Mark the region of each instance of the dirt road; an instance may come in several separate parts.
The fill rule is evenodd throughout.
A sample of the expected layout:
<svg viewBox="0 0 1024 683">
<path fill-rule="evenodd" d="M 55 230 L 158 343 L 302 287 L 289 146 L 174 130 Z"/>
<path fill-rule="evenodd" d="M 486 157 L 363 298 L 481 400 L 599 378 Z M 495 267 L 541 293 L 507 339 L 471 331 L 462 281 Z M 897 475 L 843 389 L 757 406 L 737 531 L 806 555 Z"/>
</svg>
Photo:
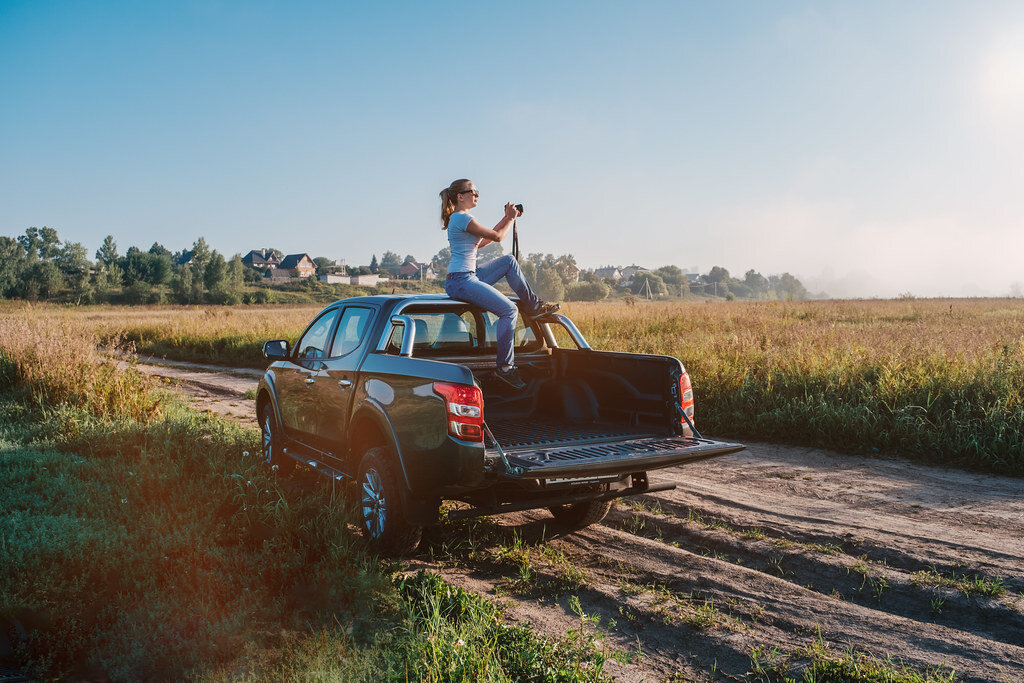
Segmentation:
<svg viewBox="0 0 1024 683">
<path fill-rule="evenodd" d="M 920 466 L 895 459 L 865 458 L 812 449 L 750 443 L 744 453 L 653 474 L 654 483 L 675 482 L 677 489 L 617 503 L 603 523 L 576 533 L 561 532 L 546 512 L 538 511 L 450 524 L 431 531 L 410 568 L 435 570 L 449 581 L 507 605 L 506 613 L 546 634 L 562 636 L 574 629 L 603 638 L 604 647 L 624 661 L 609 661 L 605 669 L 619 680 L 717 680 L 738 678 L 752 670 L 751 652 L 761 662 L 788 656 L 791 668 L 807 658 L 809 649 L 827 647 L 837 657 L 849 648 L 919 668 L 946 667 L 964 681 L 1024 681 L 1024 480 Z M 242 395 L 254 386 L 259 373 L 237 374 L 188 363 L 172 367 L 140 366 L 144 371 L 164 377 L 202 408 L 255 424 L 252 401 Z"/>
</svg>

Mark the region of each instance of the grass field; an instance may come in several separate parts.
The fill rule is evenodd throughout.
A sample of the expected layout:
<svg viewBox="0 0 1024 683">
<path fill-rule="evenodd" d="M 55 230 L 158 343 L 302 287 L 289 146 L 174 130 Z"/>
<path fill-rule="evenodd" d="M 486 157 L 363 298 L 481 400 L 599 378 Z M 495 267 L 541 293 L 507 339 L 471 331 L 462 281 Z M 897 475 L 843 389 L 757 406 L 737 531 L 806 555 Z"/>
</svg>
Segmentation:
<svg viewBox="0 0 1024 683">
<path fill-rule="evenodd" d="M 0 666 L 14 666 L 40 679 L 375 680 L 602 680 L 607 657 L 619 657 L 581 630 L 554 641 L 504 621 L 498 608 L 425 572 L 412 576 L 367 554 L 349 524 L 347 504 L 327 480 L 281 480 L 255 465 L 258 432 L 191 411 L 130 368 L 119 368 L 96 349 L 101 339 L 117 347 L 120 331 L 164 330 L 158 341 L 190 334 L 198 353 L 253 326 L 274 336 L 295 337 L 313 309 L 63 309 L 48 307 L 10 307 L 0 310 L 0 640 Z M 768 394 L 799 398 L 799 381 L 812 407 L 854 392 L 859 370 L 885 358 L 901 377 L 888 401 L 915 387 L 928 374 L 909 370 L 933 357 L 935 404 L 957 376 L 983 387 L 982 422 L 1000 404 L 1020 422 L 1021 310 L 1014 302 L 976 302 L 961 314 L 943 301 L 902 304 L 806 305 L 578 306 L 568 309 L 597 347 L 672 353 L 685 359 L 700 386 L 721 384 L 700 394 L 704 427 L 725 429 L 715 409 L 744 415 L 748 377 L 772 380 Z M 813 680 L 947 680 L 936 674 L 923 677 L 886 664 L 879 671 L 855 656 L 821 651 L 802 657 L 821 669 Z M 790 665 L 779 654 L 751 653 L 753 680 L 788 680 Z M 943 316 L 959 317 L 974 336 L 974 348 L 959 349 Z M 829 333 L 842 313 L 861 334 Z M 893 331 L 908 323 L 916 325 L 911 341 Z M 958 361 L 966 369 L 963 376 L 949 374 Z M 765 425 L 755 420 L 744 427 L 756 432 Z M 843 405 L 828 407 L 841 422 Z M 1002 371 L 987 365 L 993 358 L 1005 365 Z M 823 372 L 833 384 L 817 384 Z M 800 414 L 781 412 L 780 421 Z"/>
<path fill-rule="evenodd" d="M 350 527 L 346 499 L 326 479 L 281 480 L 256 464 L 259 432 L 192 411 L 170 396 L 159 394 L 143 376 L 129 369 L 116 369 L 96 351 L 97 337 L 82 326 L 47 317 L 0 317 L 0 668 L 26 671 L 36 680 L 491 680 L 601 680 L 606 653 L 588 636 L 572 633 L 557 641 L 538 637 L 527 628 L 506 624 L 497 608 L 426 573 L 405 577 L 398 566 L 371 557 Z"/>
<path fill-rule="evenodd" d="M 683 361 L 694 380 L 698 427 L 709 434 L 744 439 L 766 440 L 865 452 L 894 452 L 916 458 L 1003 473 L 1024 474 L 1024 299 L 910 300 L 883 301 L 627 303 L 569 303 L 562 309 L 574 320 L 595 348 L 674 355 Z M 241 306 L 186 308 L 11 308 L 21 316 L 61 320 L 93 330 L 105 340 L 131 342 L 142 353 L 179 359 L 263 368 L 262 342 L 276 338 L 295 339 L 320 306 L 284 307 Z"/>
</svg>

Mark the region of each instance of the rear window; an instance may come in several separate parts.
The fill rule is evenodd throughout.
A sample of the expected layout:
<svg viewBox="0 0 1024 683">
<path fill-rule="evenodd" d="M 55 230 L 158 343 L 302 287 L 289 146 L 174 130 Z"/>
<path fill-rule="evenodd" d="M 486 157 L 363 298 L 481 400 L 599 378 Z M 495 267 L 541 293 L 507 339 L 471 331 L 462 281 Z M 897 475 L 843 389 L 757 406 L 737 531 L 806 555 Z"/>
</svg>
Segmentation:
<svg viewBox="0 0 1024 683">
<path fill-rule="evenodd" d="M 463 307 L 419 309 L 412 307 L 402 310 L 400 314 L 412 318 L 415 329 L 413 356 L 495 354 L 497 344 L 497 315 L 467 306 Z M 520 315 L 517 320 L 514 336 L 514 346 L 517 350 L 528 351 L 541 347 L 532 328 L 525 325 Z M 405 334 L 404 326 L 399 325 L 394 327 L 386 348 L 387 353 L 399 354 Z"/>
</svg>

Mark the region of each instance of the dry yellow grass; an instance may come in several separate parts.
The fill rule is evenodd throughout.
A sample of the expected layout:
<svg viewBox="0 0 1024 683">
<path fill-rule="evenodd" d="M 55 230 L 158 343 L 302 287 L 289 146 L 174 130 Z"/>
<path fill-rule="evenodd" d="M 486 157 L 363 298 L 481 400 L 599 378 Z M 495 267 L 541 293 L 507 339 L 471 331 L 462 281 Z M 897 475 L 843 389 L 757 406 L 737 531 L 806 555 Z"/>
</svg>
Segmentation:
<svg viewBox="0 0 1024 683">
<path fill-rule="evenodd" d="M 912 299 L 802 302 L 569 303 L 563 307 L 595 348 L 671 355 L 680 358 L 693 376 L 698 402 L 698 426 L 713 434 L 864 450 L 891 450 L 1006 472 L 1024 473 L 1024 299 Z M 102 339 L 126 338 L 143 352 L 170 357 L 260 367 L 262 342 L 275 338 L 295 339 L 320 305 L 289 307 L 192 307 L 102 308 L 6 307 L 7 313 L 67 321 L 94 331 Z"/>
<path fill-rule="evenodd" d="M 98 350 L 99 337 L 88 322 L 71 315 L 53 315 L 54 311 L 25 307 L 14 311 L 8 307 L 0 313 L 0 384 L 27 388 L 39 405 L 73 404 L 97 416 L 123 415 L 142 420 L 150 419 L 158 410 L 158 400 L 151 391 L 151 380 L 130 368 L 121 368 Z M 121 340 L 115 336 L 108 341 L 119 347 Z"/>
</svg>

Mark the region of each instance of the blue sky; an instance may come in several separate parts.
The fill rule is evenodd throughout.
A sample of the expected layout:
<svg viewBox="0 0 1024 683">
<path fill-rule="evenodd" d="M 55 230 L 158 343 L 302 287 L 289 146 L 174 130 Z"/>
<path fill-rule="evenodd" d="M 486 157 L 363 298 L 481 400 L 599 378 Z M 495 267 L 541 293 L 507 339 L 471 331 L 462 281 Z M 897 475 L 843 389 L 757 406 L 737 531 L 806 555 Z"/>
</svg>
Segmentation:
<svg viewBox="0 0 1024 683">
<path fill-rule="evenodd" d="M 387 250 L 427 258 L 446 245 L 438 224 L 438 191 L 456 177 L 471 177 L 483 193 L 476 217 L 492 225 L 509 199 L 528 206 L 519 233 L 524 252 L 573 253 L 581 265 L 665 265 L 796 274 L 813 288 L 843 296 L 1024 294 L 1024 4 L 1007 2 L 786 2 L 343 3 L 339 2 L 45 2 L 1 0 L 0 10 L 0 234 L 19 235 L 28 227 L 47 225 L 94 252 L 108 233 L 121 246 L 187 248 L 200 235 L 225 255 L 265 246 L 364 263 Z"/>
</svg>

